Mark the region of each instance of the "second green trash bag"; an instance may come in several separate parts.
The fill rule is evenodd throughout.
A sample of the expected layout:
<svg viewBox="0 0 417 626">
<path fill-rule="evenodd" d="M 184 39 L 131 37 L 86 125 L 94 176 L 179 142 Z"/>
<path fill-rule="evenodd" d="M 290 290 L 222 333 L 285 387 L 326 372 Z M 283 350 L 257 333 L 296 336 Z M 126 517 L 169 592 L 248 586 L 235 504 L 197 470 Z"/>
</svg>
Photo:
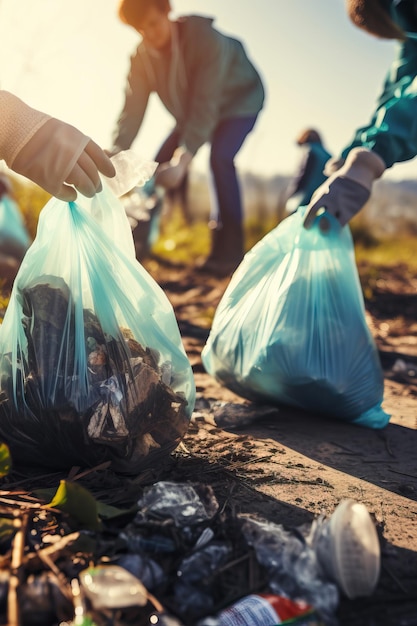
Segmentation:
<svg viewBox="0 0 417 626">
<path fill-rule="evenodd" d="M 366 321 L 363 297 L 355 260 L 353 243 L 349 226 L 341 228 L 337 220 L 326 214 L 318 217 L 310 230 L 303 228 L 304 207 L 300 207 L 295 213 L 285 219 L 248 252 L 233 276 L 217 308 L 209 337 L 201 355 L 206 371 L 234 392 L 255 402 L 288 405 L 374 428 L 385 427 L 391 417 L 382 410 L 384 381 L 377 348 Z M 326 219 L 327 230 L 320 228 L 319 221 Z"/>
</svg>

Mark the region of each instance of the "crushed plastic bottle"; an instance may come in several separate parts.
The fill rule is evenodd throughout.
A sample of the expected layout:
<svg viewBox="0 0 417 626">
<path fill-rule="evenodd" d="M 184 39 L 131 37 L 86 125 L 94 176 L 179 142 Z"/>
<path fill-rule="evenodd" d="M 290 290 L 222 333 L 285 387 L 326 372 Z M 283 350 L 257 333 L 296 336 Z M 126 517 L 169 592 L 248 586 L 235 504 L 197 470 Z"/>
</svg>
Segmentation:
<svg viewBox="0 0 417 626">
<path fill-rule="evenodd" d="M 244 517 L 242 529 L 248 543 L 254 548 L 259 562 L 267 569 L 269 577 L 269 588 L 273 593 L 293 598 L 301 598 L 314 607 L 325 622 L 330 626 L 337 623 L 336 615 L 340 590 L 349 598 L 369 595 L 375 590 L 380 570 L 380 545 L 375 527 L 365 505 L 349 499 L 341 502 L 330 517 L 321 516 L 312 524 L 309 533 L 304 534 L 301 529 L 287 530 L 282 526 L 267 522 L 262 522 Z"/>
<path fill-rule="evenodd" d="M 283 526 L 268 522 L 262 522 L 249 518 L 243 518 L 242 530 L 248 544 L 253 546 L 259 563 L 264 566 L 268 573 L 269 580 L 268 585 L 270 591 L 274 594 L 295 599 L 301 598 L 315 608 L 324 622 L 330 626 L 337 623 L 336 616 L 339 599 L 339 593 L 338 588 L 334 582 L 329 580 L 324 571 L 313 548 L 308 545 L 301 532 L 285 530 Z"/>
<path fill-rule="evenodd" d="M 303 601 L 294 601 L 284 597 L 270 594 L 250 594 L 222 611 L 215 619 L 211 618 L 199 622 L 197 626 L 274 626 L 278 624 L 290 624 L 294 626 L 322 626 L 322 622 L 313 608 Z"/>
</svg>

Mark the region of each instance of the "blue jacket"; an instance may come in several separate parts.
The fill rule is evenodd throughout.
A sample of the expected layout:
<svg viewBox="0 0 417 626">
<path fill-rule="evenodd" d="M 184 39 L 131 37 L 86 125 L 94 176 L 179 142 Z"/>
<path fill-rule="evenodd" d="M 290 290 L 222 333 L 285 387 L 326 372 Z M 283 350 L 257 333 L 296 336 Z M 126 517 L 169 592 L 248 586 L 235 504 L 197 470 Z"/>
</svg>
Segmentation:
<svg viewBox="0 0 417 626">
<path fill-rule="evenodd" d="M 304 155 L 299 167 L 298 171 L 291 183 L 288 192 L 290 198 L 297 194 L 298 206 L 304 206 L 309 204 L 311 197 L 314 192 L 327 178 L 323 172 L 324 167 L 326 163 L 331 157 L 330 153 L 326 151 L 322 144 L 318 142 L 311 142 L 304 145 Z"/>
</svg>

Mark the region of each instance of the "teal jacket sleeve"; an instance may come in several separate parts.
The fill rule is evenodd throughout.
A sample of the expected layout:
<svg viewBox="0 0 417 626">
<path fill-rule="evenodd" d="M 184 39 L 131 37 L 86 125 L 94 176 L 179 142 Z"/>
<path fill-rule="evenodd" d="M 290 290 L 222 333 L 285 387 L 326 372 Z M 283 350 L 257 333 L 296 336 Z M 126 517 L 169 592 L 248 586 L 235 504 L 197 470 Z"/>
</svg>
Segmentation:
<svg viewBox="0 0 417 626">
<path fill-rule="evenodd" d="M 349 151 L 355 147 L 363 147 L 375 152 L 383 159 L 387 167 L 391 167 L 393 164 L 411 159 L 417 155 L 417 40 L 408 39 L 399 45 L 397 57 L 393 63 L 387 76 L 382 93 L 378 100 L 376 109 L 369 124 L 357 130 L 352 142 L 343 150 L 342 157 L 346 157 Z"/>
</svg>

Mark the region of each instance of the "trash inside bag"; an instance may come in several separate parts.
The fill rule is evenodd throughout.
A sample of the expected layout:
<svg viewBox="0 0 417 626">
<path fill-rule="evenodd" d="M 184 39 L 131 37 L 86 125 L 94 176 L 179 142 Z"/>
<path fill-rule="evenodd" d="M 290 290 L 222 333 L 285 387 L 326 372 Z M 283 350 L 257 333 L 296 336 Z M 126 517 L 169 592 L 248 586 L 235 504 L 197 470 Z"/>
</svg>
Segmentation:
<svg viewBox="0 0 417 626">
<path fill-rule="evenodd" d="M 348 226 L 342 228 L 333 216 L 325 214 L 318 217 L 310 230 L 303 228 L 304 207 L 300 207 L 298 211 L 285 219 L 248 252 L 233 277 L 216 311 L 211 332 L 201 355 L 206 371 L 236 393 L 257 402 L 285 404 L 374 428 L 383 428 L 390 418 L 382 409 L 383 393 L 383 374 L 376 345 L 366 322 L 363 298 L 355 261 L 352 237 Z M 320 220 L 325 220 L 328 229 L 320 228 Z"/>
<path fill-rule="evenodd" d="M 163 291 L 136 260 L 131 230 L 123 206 L 104 182 L 103 191 L 91 200 L 80 197 L 79 203 L 65 203 L 53 198 L 41 211 L 36 239 L 26 254 L 15 281 L 0 333 L 0 437 L 10 446 L 12 458 L 21 464 L 65 468 L 75 465 L 92 466 L 108 460 L 116 471 L 134 473 L 168 454 L 178 445 L 186 431 L 194 405 L 195 389 L 191 366 L 185 353 L 172 307 Z"/>
</svg>

